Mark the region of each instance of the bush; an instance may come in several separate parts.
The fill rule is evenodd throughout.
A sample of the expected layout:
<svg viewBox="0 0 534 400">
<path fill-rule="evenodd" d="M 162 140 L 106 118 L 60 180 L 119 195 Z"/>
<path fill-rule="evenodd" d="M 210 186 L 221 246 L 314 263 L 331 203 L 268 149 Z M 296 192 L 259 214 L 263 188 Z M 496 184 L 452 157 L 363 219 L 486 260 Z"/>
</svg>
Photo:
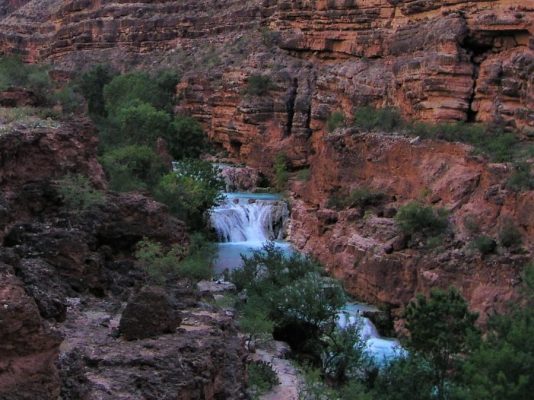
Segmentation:
<svg viewBox="0 0 534 400">
<path fill-rule="evenodd" d="M 170 131 L 171 117 L 164 111 L 158 110 L 149 104 L 134 100 L 128 105 L 116 110 L 115 119 L 118 129 L 118 142 L 131 144 L 153 146 L 156 142 L 157 138 L 167 138 L 171 136 Z"/>
<path fill-rule="evenodd" d="M 154 191 L 155 198 L 169 206 L 172 213 L 189 224 L 193 228 L 198 228 L 203 226 L 205 212 L 216 204 L 221 198 L 221 192 L 225 187 L 224 182 L 219 176 L 218 168 L 207 162 L 200 160 L 185 160 L 175 164 L 175 172 L 166 175 L 162 177 Z"/>
<path fill-rule="evenodd" d="M 245 92 L 250 95 L 257 96 L 262 96 L 266 94 L 273 88 L 273 84 L 269 76 L 261 75 L 253 75 L 248 78 L 247 82 L 247 86 Z"/>
<path fill-rule="evenodd" d="M 447 212 L 443 209 L 439 209 L 435 210 L 432 206 L 424 206 L 416 202 L 412 202 L 399 208 L 398 212 L 395 217 L 395 221 L 402 232 L 406 234 L 413 235 L 417 233 L 428 235 L 438 235 L 444 232 L 448 225 Z"/>
<path fill-rule="evenodd" d="M 156 284 L 164 284 L 167 279 L 178 278 L 183 278 L 195 281 L 211 278 L 212 272 L 212 262 L 215 255 L 215 248 L 213 244 L 209 242 L 201 235 L 197 233 L 191 236 L 191 241 L 188 249 L 180 245 L 174 245 L 167 251 L 164 250 L 162 245 L 158 243 L 145 238 L 138 243 L 135 255 L 137 259 L 145 269 L 150 280 Z"/>
<path fill-rule="evenodd" d="M 534 176 L 531 171 L 531 165 L 525 162 L 521 163 L 516 163 L 514 166 L 514 171 L 508 180 L 506 185 L 508 189 L 513 191 L 518 192 L 525 190 L 534 190 Z"/>
<path fill-rule="evenodd" d="M 522 244 L 522 236 L 520 232 L 516 226 L 510 221 L 506 221 L 500 230 L 498 235 L 499 241 L 502 246 L 507 248 L 518 247 Z"/>
<path fill-rule="evenodd" d="M 146 146 L 131 145 L 109 151 L 102 156 L 100 160 L 105 170 L 109 180 L 111 189 L 120 192 L 139 190 L 153 190 L 162 177 L 170 168 L 165 166 L 160 157 L 150 148 Z"/>
<path fill-rule="evenodd" d="M 170 152 L 176 160 L 179 160 L 187 158 L 196 158 L 200 156 L 203 151 L 205 151 L 208 145 L 207 137 L 198 121 L 190 117 L 180 116 L 176 116 L 172 124 L 172 133 L 170 136 L 166 137 Z"/>
<path fill-rule="evenodd" d="M 22 62 L 20 58 L 14 57 L 5 57 L 0 57 L 0 92 L 10 87 L 19 87 L 27 89 L 31 91 L 38 97 L 41 102 L 49 103 L 53 89 L 51 80 L 49 76 L 47 67 L 34 64 L 26 64 Z"/>
<path fill-rule="evenodd" d="M 245 304 L 240 311 L 239 326 L 241 329 L 249 334 L 250 339 L 255 340 L 263 336 L 271 337 L 273 331 L 274 323 L 269 317 L 269 310 L 266 303 L 262 301 L 261 297 L 257 296 L 252 296 L 247 299 Z"/>
<path fill-rule="evenodd" d="M 387 132 L 391 132 L 400 129 L 404 126 L 404 122 L 398 110 L 390 107 L 379 109 L 369 106 L 365 106 L 356 109 L 354 112 L 354 125 L 361 129 L 371 131 L 375 130 Z"/>
<path fill-rule="evenodd" d="M 283 192 L 286 188 L 289 176 L 287 168 L 287 159 L 284 153 L 278 153 L 275 158 L 274 165 L 274 184 L 276 191 Z"/>
<path fill-rule="evenodd" d="M 130 106 L 132 102 L 141 103 L 146 103 L 157 109 L 165 109 L 170 110 L 171 105 L 172 93 L 168 92 L 168 87 L 150 76 L 149 74 L 142 72 L 134 72 L 114 77 L 112 81 L 104 87 L 103 94 L 107 112 L 113 115 L 117 113 L 122 108 Z"/>
<path fill-rule="evenodd" d="M 88 71 L 82 74 L 77 81 L 77 84 L 86 100 L 88 104 L 88 109 L 89 113 L 102 116 L 106 116 L 105 102 L 103 92 L 105 86 L 110 83 L 117 74 L 111 67 L 104 65 L 96 65 Z"/>
<path fill-rule="evenodd" d="M 249 363 L 247 368 L 248 374 L 248 391 L 252 399 L 258 399 L 261 395 L 270 391 L 274 387 L 280 384 L 280 382 L 276 373 L 270 364 L 263 361 L 254 361 Z"/>
<path fill-rule="evenodd" d="M 341 127 L 344 126 L 345 122 L 345 116 L 342 112 L 338 111 L 334 111 L 328 118 L 326 122 L 326 127 L 328 132 L 332 132 Z"/>
<path fill-rule="evenodd" d="M 79 212 L 104 203 L 105 199 L 103 193 L 93 188 L 92 184 L 86 176 L 79 174 L 68 174 L 58 181 L 58 191 L 66 207 L 71 211 Z"/>
<path fill-rule="evenodd" d="M 55 100 L 61 105 L 62 110 L 64 114 L 71 114 L 79 112 L 83 109 L 83 97 L 78 93 L 70 86 L 66 86 L 61 90 L 54 95 Z"/>
<path fill-rule="evenodd" d="M 485 255 L 493 252 L 496 248 L 496 244 L 495 240 L 487 236 L 482 235 L 475 238 L 472 243 L 473 247 L 477 249 L 482 255 Z"/>
</svg>

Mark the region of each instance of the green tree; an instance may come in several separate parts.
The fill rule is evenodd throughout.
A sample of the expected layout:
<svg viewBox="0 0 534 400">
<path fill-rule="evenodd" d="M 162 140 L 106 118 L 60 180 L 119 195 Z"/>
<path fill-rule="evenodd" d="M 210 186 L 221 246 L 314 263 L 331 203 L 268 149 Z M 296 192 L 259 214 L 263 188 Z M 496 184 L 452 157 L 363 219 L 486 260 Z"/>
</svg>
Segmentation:
<svg viewBox="0 0 534 400">
<path fill-rule="evenodd" d="M 221 192 L 224 188 L 224 181 L 219 177 L 218 168 L 209 163 L 201 160 L 185 160 L 175 164 L 175 172 L 170 173 L 162 177 L 155 189 L 154 194 L 157 200 L 169 206 L 171 212 L 189 224 L 194 229 L 201 228 L 204 224 L 204 216 L 205 212 L 216 204 L 221 198 Z"/>
<path fill-rule="evenodd" d="M 170 136 L 171 122 L 170 116 L 164 111 L 158 110 L 149 104 L 135 100 L 116 111 L 115 120 L 118 128 L 119 142 L 140 145 L 154 146 L 156 142 L 157 138 L 167 138 Z"/>
<path fill-rule="evenodd" d="M 456 289 L 451 288 L 447 291 L 439 290 L 433 290 L 428 298 L 420 294 L 407 307 L 405 312 L 406 326 L 410 333 L 409 339 L 407 343 L 409 349 L 429 362 L 432 366 L 434 374 L 433 384 L 437 387 L 437 399 L 446 399 L 446 381 L 456 366 L 455 362 L 458 354 L 465 354 L 469 349 L 469 339 L 476 331 L 474 324 L 477 318 L 477 314 L 470 312 L 467 303 Z"/>
<path fill-rule="evenodd" d="M 276 190 L 280 192 L 284 191 L 286 188 L 289 176 L 287 168 L 287 159 L 286 155 L 282 153 L 278 153 L 275 157 L 274 164 L 274 182 Z"/>
<path fill-rule="evenodd" d="M 206 149 L 208 144 L 207 137 L 198 121 L 190 117 L 182 116 L 176 116 L 172 124 L 172 131 L 170 135 L 166 137 L 171 153 L 175 159 L 179 160 L 187 158 L 196 158 L 200 156 L 202 152 Z"/>
<path fill-rule="evenodd" d="M 404 233 L 412 235 L 415 234 L 435 235 L 444 232 L 448 225 L 447 211 L 443 209 L 437 209 L 437 210 L 430 206 L 424 206 L 416 202 L 411 202 L 399 208 L 398 212 L 395 217 L 396 224 Z"/>
<path fill-rule="evenodd" d="M 525 301 L 524 306 L 516 309 L 508 315 L 494 317 L 490 322 L 485 338 L 467 361 L 463 370 L 463 378 L 464 386 L 460 390 L 459 398 L 467 400 L 498 400 L 502 399 L 513 400 L 524 400 L 531 399 L 534 392 L 534 343 L 532 339 L 534 332 L 534 264 L 526 267 L 523 276 L 524 297 Z"/>
<path fill-rule="evenodd" d="M 106 152 L 100 159 L 108 177 L 111 189 L 117 191 L 152 190 L 157 184 L 165 173 L 169 171 L 169 167 L 164 165 L 160 157 L 150 148 L 146 146 L 130 145 L 129 146 L 117 148 Z"/>
<path fill-rule="evenodd" d="M 106 65 L 97 65 L 92 68 L 80 76 L 77 83 L 88 104 L 88 109 L 89 113 L 102 116 L 106 116 L 105 102 L 103 92 L 105 86 L 110 83 L 117 74 L 112 68 Z"/>
</svg>

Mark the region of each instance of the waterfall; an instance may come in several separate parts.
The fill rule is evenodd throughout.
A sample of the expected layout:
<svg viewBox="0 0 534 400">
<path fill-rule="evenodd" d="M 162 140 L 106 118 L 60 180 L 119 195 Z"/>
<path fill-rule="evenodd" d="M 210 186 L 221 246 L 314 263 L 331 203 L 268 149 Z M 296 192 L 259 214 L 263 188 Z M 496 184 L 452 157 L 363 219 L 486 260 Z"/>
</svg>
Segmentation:
<svg viewBox="0 0 534 400">
<path fill-rule="evenodd" d="M 288 218 L 289 213 L 286 203 L 274 195 L 256 194 L 249 194 L 227 193 L 222 203 L 210 211 L 210 221 L 211 225 L 215 230 L 221 242 L 238 243 L 244 242 L 261 243 L 271 240 L 279 240 L 283 239 Z"/>
</svg>

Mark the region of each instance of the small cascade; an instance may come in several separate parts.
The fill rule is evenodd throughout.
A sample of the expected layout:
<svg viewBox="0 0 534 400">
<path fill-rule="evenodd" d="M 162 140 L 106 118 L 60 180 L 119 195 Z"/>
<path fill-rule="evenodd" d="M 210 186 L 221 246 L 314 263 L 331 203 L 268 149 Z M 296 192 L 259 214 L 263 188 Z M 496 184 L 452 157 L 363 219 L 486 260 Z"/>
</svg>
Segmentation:
<svg viewBox="0 0 534 400">
<path fill-rule="evenodd" d="M 240 243 L 244 242 L 261 243 L 272 240 L 279 240 L 283 239 L 289 215 L 287 204 L 275 195 L 236 193 L 229 193 L 225 195 L 225 200 L 218 206 L 212 209 L 210 213 L 210 221 L 212 226 L 216 231 L 221 242 L 232 243 Z"/>
</svg>

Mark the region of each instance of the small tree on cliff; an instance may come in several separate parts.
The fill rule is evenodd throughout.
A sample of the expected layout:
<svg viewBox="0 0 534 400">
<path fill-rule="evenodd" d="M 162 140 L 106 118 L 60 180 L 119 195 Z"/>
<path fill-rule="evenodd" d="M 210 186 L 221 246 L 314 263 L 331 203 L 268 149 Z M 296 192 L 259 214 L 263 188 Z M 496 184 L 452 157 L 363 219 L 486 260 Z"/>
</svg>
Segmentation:
<svg viewBox="0 0 534 400">
<path fill-rule="evenodd" d="M 434 371 L 433 383 L 437 390 L 437 399 L 445 399 L 446 381 L 455 366 L 455 358 L 460 354 L 464 354 L 469 350 L 468 339 L 476 330 L 474 324 L 477 318 L 477 314 L 470 312 L 466 302 L 455 288 L 451 288 L 447 291 L 439 290 L 433 290 L 428 298 L 419 294 L 407 307 L 405 315 L 408 329 L 410 333 L 408 344 L 409 349 L 429 361 L 433 367 Z"/>
</svg>

